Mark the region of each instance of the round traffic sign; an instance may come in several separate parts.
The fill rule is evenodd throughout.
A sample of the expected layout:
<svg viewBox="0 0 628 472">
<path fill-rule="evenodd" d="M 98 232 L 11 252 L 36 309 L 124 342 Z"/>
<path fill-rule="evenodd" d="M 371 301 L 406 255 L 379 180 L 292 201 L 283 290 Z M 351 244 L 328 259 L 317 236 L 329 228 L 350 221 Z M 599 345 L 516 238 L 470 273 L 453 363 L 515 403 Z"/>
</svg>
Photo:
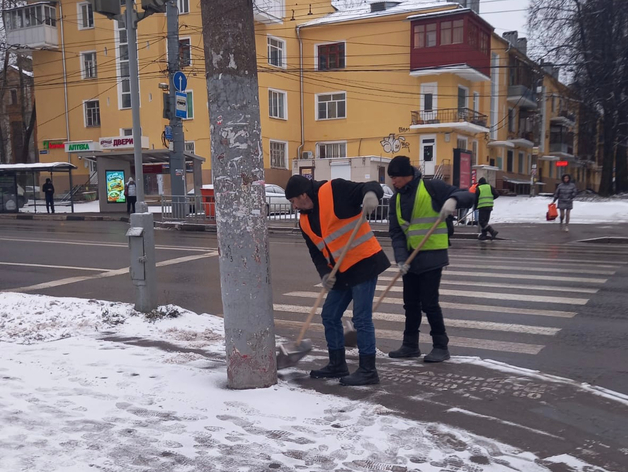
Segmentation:
<svg viewBox="0 0 628 472">
<path fill-rule="evenodd" d="M 183 72 L 179 71 L 175 72 L 175 73 L 173 77 L 173 81 L 174 85 L 176 91 L 185 91 L 187 86 L 187 78 Z"/>
</svg>

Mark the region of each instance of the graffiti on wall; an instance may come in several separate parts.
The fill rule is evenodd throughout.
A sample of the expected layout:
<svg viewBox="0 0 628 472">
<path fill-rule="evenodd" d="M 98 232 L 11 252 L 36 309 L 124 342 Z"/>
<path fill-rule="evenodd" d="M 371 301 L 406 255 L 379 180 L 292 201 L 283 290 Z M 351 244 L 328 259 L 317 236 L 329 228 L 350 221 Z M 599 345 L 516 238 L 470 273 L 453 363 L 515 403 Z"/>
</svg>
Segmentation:
<svg viewBox="0 0 628 472">
<path fill-rule="evenodd" d="M 399 152 L 403 149 L 407 149 L 409 152 L 410 144 L 406 140 L 404 136 L 396 136 L 395 133 L 392 133 L 388 136 L 383 138 L 380 142 L 385 153 L 390 153 L 394 154 Z"/>
</svg>

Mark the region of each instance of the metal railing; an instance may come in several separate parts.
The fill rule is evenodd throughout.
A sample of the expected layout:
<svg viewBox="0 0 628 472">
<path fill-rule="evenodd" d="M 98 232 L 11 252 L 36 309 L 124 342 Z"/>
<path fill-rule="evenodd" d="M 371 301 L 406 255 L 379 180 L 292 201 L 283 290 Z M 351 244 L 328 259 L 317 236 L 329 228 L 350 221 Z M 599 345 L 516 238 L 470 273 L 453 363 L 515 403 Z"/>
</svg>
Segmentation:
<svg viewBox="0 0 628 472">
<path fill-rule="evenodd" d="M 487 115 L 482 114 L 476 111 L 466 108 L 453 108 L 451 109 L 441 109 L 430 111 L 412 111 L 412 125 L 423 125 L 443 123 L 467 122 L 485 127 L 487 126 L 488 119 Z"/>
</svg>

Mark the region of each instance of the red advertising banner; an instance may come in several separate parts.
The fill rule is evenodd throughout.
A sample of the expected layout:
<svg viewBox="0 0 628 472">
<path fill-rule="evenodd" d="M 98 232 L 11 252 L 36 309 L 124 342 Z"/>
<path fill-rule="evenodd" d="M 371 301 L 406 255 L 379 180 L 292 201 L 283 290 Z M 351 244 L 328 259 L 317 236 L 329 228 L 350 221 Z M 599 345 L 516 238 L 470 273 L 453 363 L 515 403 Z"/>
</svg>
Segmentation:
<svg viewBox="0 0 628 472">
<path fill-rule="evenodd" d="M 460 152 L 460 175 L 459 188 L 469 188 L 472 184 L 472 154 L 467 152 Z"/>
</svg>

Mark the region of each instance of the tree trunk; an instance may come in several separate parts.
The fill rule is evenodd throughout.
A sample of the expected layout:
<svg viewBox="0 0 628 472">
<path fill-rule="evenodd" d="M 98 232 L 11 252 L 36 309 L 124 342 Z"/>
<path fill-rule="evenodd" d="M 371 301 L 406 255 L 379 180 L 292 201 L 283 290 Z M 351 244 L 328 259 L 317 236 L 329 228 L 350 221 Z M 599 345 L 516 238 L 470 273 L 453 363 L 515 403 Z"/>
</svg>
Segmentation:
<svg viewBox="0 0 628 472">
<path fill-rule="evenodd" d="M 628 192 L 628 124 L 625 123 L 620 126 L 618 143 L 616 149 L 615 166 L 616 170 L 615 175 L 615 189 L 616 193 Z M 625 118 L 621 121 L 625 122 Z"/>
<path fill-rule="evenodd" d="M 264 180 L 264 165 L 262 153 L 257 68 L 252 0 L 214 0 L 201 2 L 206 72 L 209 105 L 212 168 L 216 202 L 216 216 L 227 360 L 228 387 L 238 389 L 266 387 L 277 383 L 272 297 Z"/>
<path fill-rule="evenodd" d="M 615 113 L 614 107 L 609 107 L 603 108 L 603 130 L 604 142 L 603 149 L 602 172 L 600 184 L 599 194 L 606 197 L 612 195 L 614 192 L 613 180 L 617 132 L 615 125 L 615 121 L 614 117 Z"/>
<path fill-rule="evenodd" d="M 22 151 L 22 162 L 27 163 L 29 162 L 30 144 L 31 137 L 33 133 L 34 129 L 36 125 L 36 113 L 35 102 L 33 102 L 33 106 L 29 122 L 25 130 L 24 137 L 24 141 Z"/>
</svg>

